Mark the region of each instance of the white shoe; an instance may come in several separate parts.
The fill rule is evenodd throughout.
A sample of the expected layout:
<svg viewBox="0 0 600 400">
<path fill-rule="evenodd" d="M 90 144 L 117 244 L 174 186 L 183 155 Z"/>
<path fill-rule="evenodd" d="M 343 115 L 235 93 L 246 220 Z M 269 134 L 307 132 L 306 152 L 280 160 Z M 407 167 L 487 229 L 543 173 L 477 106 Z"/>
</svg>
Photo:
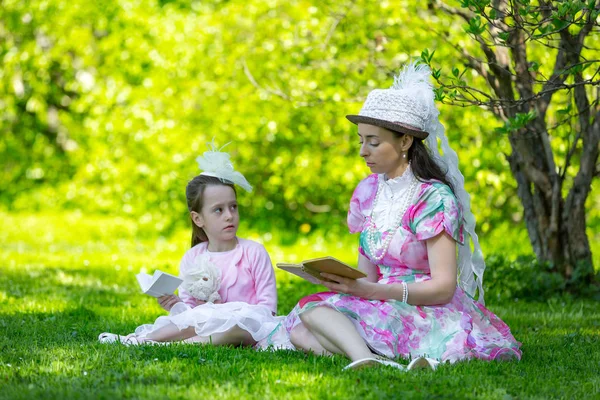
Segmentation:
<svg viewBox="0 0 600 400">
<path fill-rule="evenodd" d="M 440 363 L 440 362 L 436 360 L 431 358 L 421 357 L 417 357 L 410 362 L 407 367 L 407 370 L 411 370 L 426 369 L 434 371 Z"/>
<path fill-rule="evenodd" d="M 114 334 L 106 332 L 102 333 L 98 336 L 98 341 L 101 343 L 111 343 L 120 342 L 119 337 L 119 335 Z"/>
<path fill-rule="evenodd" d="M 100 343 L 120 343 L 127 346 L 134 345 L 140 345 L 148 342 L 146 340 L 140 339 L 133 334 L 125 335 L 127 336 L 120 335 L 104 332 L 99 335 L 98 339 Z"/>
<path fill-rule="evenodd" d="M 356 369 L 374 364 L 378 364 L 391 367 L 402 370 L 402 371 L 406 371 L 406 367 L 400 364 L 390 360 L 386 360 L 374 358 L 363 358 L 365 359 L 360 359 L 353 362 L 344 367 L 343 370 Z"/>
</svg>

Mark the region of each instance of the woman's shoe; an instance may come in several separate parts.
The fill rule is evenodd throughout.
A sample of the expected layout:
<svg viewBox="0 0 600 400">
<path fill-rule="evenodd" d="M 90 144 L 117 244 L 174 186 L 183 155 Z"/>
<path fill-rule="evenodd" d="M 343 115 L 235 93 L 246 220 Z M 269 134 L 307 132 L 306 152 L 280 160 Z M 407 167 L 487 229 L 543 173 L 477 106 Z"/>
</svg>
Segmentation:
<svg viewBox="0 0 600 400">
<path fill-rule="evenodd" d="M 344 367 L 343 370 L 356 369 L 376 364 L 378 364 L 391 367 L 402 370 L 402 371 L 406 371 L 406 367 L 400 364 L 390 360 L 379 359 L 375 358 L 363 358 L 365 359 L 360 359 L 353 362 Z"/>
<path fill-rule="evenodd" d="M 421 357 L 417 357 L 410 362 L 407 367 L 407 370 L 415 370 L 422 369 L 435 370 L 440 363 L 440 362 L 436 360 L 431 358 Z"/>
</svg>

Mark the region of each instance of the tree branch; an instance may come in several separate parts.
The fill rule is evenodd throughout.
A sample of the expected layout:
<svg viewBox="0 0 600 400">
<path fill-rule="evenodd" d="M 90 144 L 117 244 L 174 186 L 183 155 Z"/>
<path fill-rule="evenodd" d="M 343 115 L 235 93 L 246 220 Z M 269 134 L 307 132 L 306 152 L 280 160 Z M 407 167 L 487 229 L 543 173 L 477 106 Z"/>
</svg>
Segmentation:
<svg viewBox="0 0 600 400">
<path fill-rule="evenodd" d="M 592 10 L 588 8 L 587 13 L 588 19 L 586 23 L 582 28 L 578 34 L 577 37 L 577 41 L 580 46 L 582 46 L 586 37 L 590 33 L 594 26 L 596 22 L 595 21 L 592 17 Z"/>
<path fill-rule="evenodd" d="M 566 200 L 565 209 L 571 212 L 579 210 L 580 215 L 576 215 L 576 218 L 585 217 L 584 211 L 585 209 L 585 201 L 589 193 L 594 175 L 598 173 L 598 162 L 600 150 L 600 109 L 595 114 L 593 124 L 590 125 L 588 130 L 583 132 L 582 140 L 584 149 L 581 157 L 579 170 L 574 178 L 573 183 Z M 581 224 L 585 221 L 579 221 Z"/>
<path fill-rule="evenodd" d="M 539 110 L 544 116 L 554 93 L 561 88 L 561 86 L 566 78 L 565 68 L 570 59 L 573 64 L 578 63 L 585 38 L 591 31 L 595 23 L 591 16 L 592 10 L 588 10 L 588 20 L 575 38 L 566 30 L 562 30 L 560 33 L 561 38 L 558 53 L 552 75 L 541 91 L 544 94 L 538 103 Z"/>
<path fill-rule="evenodd" d="M 496 99 L 492 99 L 486 102 L 482 101 L 473 102 L 472 105 L 485 106 L 491 108 L 500 106 L 508 110 L 509 109 L 519 107 L 523 104 L 539 98 L 546 94 L 546 91 L 541 91 L 528 98 L 525 98 L 516 100 Z M 561 84 L 558 89 L 548 89 L 551 90 L 572 89 L 581 86 L 600 86 L 600 80 L 593 81 L 589 80 L 578 82 L 571 84 Z M 442 87 L 450 89 L 460 89 L 465 90 L 467 89 L 477 91 L 478 89 L 468 86 L 448 85 L 439 80 L 438 81 Z"/>
<path fill-rule="evenodd" d="M 498 81 L 494 86 L 492 86 L 498 97 L 506 99 L 513 100 L 514 96 L 509 69 L 509 57 L 502 51 L 496 53 L 491 46 L 486 43 L 480 36 L 475 35 L 474 37 L 478 42 L 488 61 L 488 65 L 491 71 Z M 449 6 L 439 0 L 435 0 L 433 6 L 450 15 L 456 15 L 461 17 L 468 23 L 473 16 L 461 10 Z"/>
<path fill-rule="evenodd" d="M 574 90 L 574 95 L 575 103 L 579 112 L 579 132 L 588 132 L 590 125 L 590 103 L 587 97 L 585 86 L 577 86 Z M 581 73 L 577 73 L 575 76 L 575 82 L 579 83 L 583 81 Z"/>
<path fill-rule="evenodd" d="M 326 48 L 330 41 L 337 27 L 341 21 L 347 17 L 348 13 L 349 13 L 356 2 L 356 0 L 351 0 L 353 1 L 350 1 L 345 11 L 340 14 L 338 14 L 331 26 L 323 43 L 322 48 Z"/>
<path fill-rule="evenodd" d="M 579 111 L 578 110 L 577 114 L 569 114 L 568 116 L 561 120 L 556 123 L 552 126 L 547 129 L 548 131 L 549 132 L 556 129 L 561 126 L 567 123 L 572 119 L 575 117 L 579 118 L 581 112 Z M 590 109 L 596 105 L 597 103 L 598 105 L 598 100 L 595 101 L 588 106 L 588 109 Z"/>
<path fill-rule="evenodd" d="M 567 170 L 570 164 L 570 161 L 576 149 L 578 143 L 581 138 L 583 132 L 579 130 L 575 138 L 574 142 L 573 142 L 569 151 L 566 156 L 564 165 L 563 170 L 561 175 L 561 179 L 564 180 L 565 179 Z"/>
<path fill-rule="evenodd" d="M 527 176 L 528 180 L 534 183 L 544 193 L 547 198 L 551 198 L 552 194 L 552 183 L 544 173 L 544 172 L 540 170 L 530 163 L 525 163 L 526 167 L 523 172 Z"/>
<path fill-rule="evenodd" d="M 523 35 L 523 30 L 517 29 L 510 35 L 509 40 L 511 44 L 511 51 L 515 68 L 516 76 L 516 86 L 521 98 L 529 98 L 533 97 L 532 77 L 529 71 L 526 43 L 521 42 Z M 515 9 L 514 17 L 516 22 L 521 23 L 522 19 L 518 11 L 519 9 L 516 2 L 514 5 Z M 528 112 L 530 107 L 526 107 L 523 111 Z"/>
<path fill-rule="evenodd" d="M 282 98 L 288 101 L 291 101 L 291 98 L 286 94 L 280 91 L 276 91 L 269 88 L 265 88 L 260 85 L 256 80 L 252 74 L 247 64 L 245 59 L 242 59 L 242 63 L 245 75 L 253 86 L 261 91 L 267 92 L 268 93 Z"/>
</svg>

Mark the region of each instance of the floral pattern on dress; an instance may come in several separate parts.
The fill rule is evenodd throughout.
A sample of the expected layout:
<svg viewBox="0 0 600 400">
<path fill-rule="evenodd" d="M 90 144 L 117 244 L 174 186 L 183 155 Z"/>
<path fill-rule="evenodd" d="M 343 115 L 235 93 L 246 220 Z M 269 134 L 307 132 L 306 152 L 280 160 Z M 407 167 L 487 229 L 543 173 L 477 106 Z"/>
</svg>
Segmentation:
<svg viewBox="0 0 600 400">
<path fill-rule="evenodd" d="M 457 286 L 454 296 L 448 304 L 433 306 L 415 306 L 395 300 L 369 300 L 341 293 L 323 292 L 304 297 L 270 335 L 259 343 L 260 347 L 294 348 L 289 339 L 290 332 L 301 322 L 299 315 L 313 308 L 325 306 L 337 310 L 349 318 L 370 348 L 377 353 L 392 358 L 413 358 L 419 356 L 426 356 L 449 362 L 473 358 L 488 360 L 521 358 L 520 343 L 515 340 L 508 327 L 503 321 Z M 417 195 L 403 216 L 400 227 L 395 231 L 386 255 L 377 264 L 379 284 L 390 284 L 404 282 L 421 282 L 431 279 L 427 250 L 426 240 L 445 232 L 462 246 L 464 241 L 462 211 L 451 189 L 446 185 L 437 181 L 419 182 Z M 352 197 L 348 214 L 348 225 L 351 233 L 360 233 L 359 252 L 373 261 L 367 238 L 367 227 L 372 223 L 370 216 L 380 177 L 374 173 L 359 183 Z M 375 238 L 381 242 L 385 241 L 386 233 L 379 231 Z"/>
</svg>

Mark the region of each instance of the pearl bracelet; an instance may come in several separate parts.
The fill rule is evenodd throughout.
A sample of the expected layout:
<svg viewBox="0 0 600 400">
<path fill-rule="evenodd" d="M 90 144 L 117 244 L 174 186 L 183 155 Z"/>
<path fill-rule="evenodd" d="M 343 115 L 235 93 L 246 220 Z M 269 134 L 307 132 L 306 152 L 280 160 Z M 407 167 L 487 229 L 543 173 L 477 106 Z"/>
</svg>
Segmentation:
<svg viewBox="0 0 600 400">
<path fill-rule="evenodd" d="M 402 301 L 403 303 L 407 303 L 408 299 L 408 290 L 406 282 L 403 281 L 402 284 L 403 290 Z"/>
</svg>

